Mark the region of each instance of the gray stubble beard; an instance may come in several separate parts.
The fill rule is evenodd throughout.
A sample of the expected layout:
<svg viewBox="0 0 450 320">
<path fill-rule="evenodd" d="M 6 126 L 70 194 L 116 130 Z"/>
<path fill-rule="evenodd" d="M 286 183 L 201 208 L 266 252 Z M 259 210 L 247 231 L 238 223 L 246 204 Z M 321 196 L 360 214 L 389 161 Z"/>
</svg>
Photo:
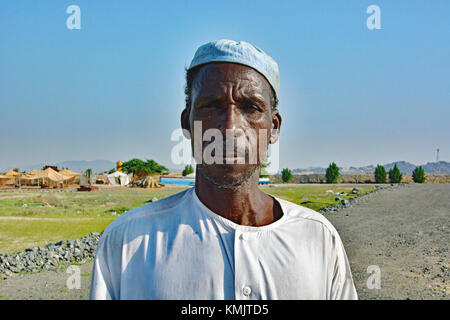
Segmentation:
<svg viewBox="0 0 450 320">
<path fill-rule="evenodd" d="M 238 190 L 251 184 L 251 179 L 254 175 L 257 170 L 259 169 L 261 165 L 249 165 L 253 168 L 250 170 L 246 170 L 243 175 L 236 178 L 229 182 L 225 181 L 222 179 L 218 179 L 214 176 L 208 175 L 205 169 L 207 165 L 201 164 L 197 164 L 197 174 L 201 175 L 204 179 L 218 188 L 232 190 Z"/>
</svg>

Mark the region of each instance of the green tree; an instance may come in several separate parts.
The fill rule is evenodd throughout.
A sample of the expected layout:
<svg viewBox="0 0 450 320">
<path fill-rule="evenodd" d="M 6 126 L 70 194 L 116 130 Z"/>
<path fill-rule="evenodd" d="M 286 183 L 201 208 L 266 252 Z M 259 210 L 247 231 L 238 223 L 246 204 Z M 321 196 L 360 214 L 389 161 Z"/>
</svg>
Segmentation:
<svg viewBox="0 0 450 320">
<path fill-rule="evenodd" d="M 92 169 L 88 168 L 90 169 L 88 169 L 85 171 L 85 175 L 89 178 L 91 177 L 92 173 Z"/>
<path fill-rule="evenodd" d="M 289 183 L 292 179 L 292 174 L 290 169 L 286 168 L 282 170 L 282 181 L 285 183 Z"/>
<path fill-rule="evenodd" d="M 188 164 L 190 165 L 186 165 L 182 173 L 183 176 L 186 176 L 194 172 L 194 170 L 192 166 L 193 165 Z"/>
<path fill-rule="evenodd" d="M 377 166 L 374 173 L 376 183 L 386 183 L 387 174 L 385 169 L 384 166 L 380 165 L 377 165 Z"/>
<path fill-rule="evenodd" d="M 339 169 L 337 165 L 334 162 L 330 164 L 326 171 L 326 175 L 325 175 L 327 183 L 333 183 L 333 184 L 337 183 L 339 176 Z"/>
<path fill-rule="evenodd" d="M 389 170 L 389 179 L 391 183 L 400 183 L 402 179 L 403 176 L 402 175 L 396 164 L 395 163 L 394 167 Z"/>
<path fill-rule="evenodd" d="M 138 176 L 144 176 L 150 174 L 169 172 L 167 168 L 163 166 L 158 164 L 155 160 L 148 160 L 144 161 L 140 159 L 134 158 L 122 164 L 122 171 L 128 173 L 132 173 Z"/>
<path fill-rule="evenodd" d="M 425 181 L 425 174 L 424 169 L 420 166 L 418 167 L 417 167 L 413 170 L 412 175 L 413 181 L 417 183 L 424 183 Z"/>
</svg>

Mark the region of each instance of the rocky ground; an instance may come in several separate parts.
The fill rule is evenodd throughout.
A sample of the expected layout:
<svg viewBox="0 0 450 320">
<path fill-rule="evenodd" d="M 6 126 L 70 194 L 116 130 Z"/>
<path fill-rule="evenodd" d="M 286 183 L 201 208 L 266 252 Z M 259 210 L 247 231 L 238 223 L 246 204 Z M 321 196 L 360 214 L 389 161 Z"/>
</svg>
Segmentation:
<svg viewBox="0 0 450 320">
<path fill-rule="evenodd" d="M 429 184 L 425 185 L 412 184 L 390 190 L 384 190 L 370 194 L 361 199 L 350 207 L 334 212 L 323 213 L 338 230 L 345 246 L 352 270 L 355 283 L 360 299 L 450 299 L 449 241 L 450 237 L 450 184 Z M 381 273 L 380 289 L 369 289 L 367 283 L 371 274 L 367 273 L 368 266 L 378 266 Z"/>
<path fill-rule="evenodd" d="M 322 212 L 337 229 L 344 243 L 350 262 L 355 282 L 360 299 L 450 299 L 450 278 L 448 245 L 450 225 L 450 184 L 430 184 L 424 185 L 412 184 L 403 186 L 389 186 L 351 202 Z M 0 268 L 8 274 L 0 283 L 0 299 L 88 299 L 92 267 L 92 256 L 99 234 L 93 234 L 77 241 L 55 243 L 43 248 L 30 249 L 20 254 L 18 259 L 16 255 L 1 255 Z M 68 289 L 68 282 L 74 271 L 69 269 L 71 261 L 77 261 L 80 278 L 80 288 Z M 367 283 L 371 274 L 367 272 L 370 266 L 380 269 L 380 289 L 370 289 Z M 47 264 L 46 271 L 35 273 L 25 273 L 33 270 L 42 259 Z M 22 269 L 19 273 L 12 272 L 10 267 Z"/>
</svg>

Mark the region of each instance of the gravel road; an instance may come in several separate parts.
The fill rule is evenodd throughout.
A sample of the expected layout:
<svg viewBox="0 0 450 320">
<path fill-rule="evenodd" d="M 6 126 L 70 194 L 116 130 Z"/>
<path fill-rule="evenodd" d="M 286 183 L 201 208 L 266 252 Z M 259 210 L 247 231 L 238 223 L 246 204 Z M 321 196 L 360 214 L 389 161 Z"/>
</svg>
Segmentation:
<svg viewBox="0 0 450 320">
<path fill-rule="evenodd" d="M 411 184 L 391 190 L 381 190 L 365 197 L 351 207 L 334 212 L 324 214 L 338 230 L 344 243 L 351 265 L 355 282 L 360 299 L 450 299 L 449 241 L 450 221 L 450 184 Z M 64 266 L 55 271 L 18 275 L 0 281 L 0 299 L 87 299 L 89 294 L 90 277 L 92 269 L 92 262 L 80 265 L 80 289 L 68 289 L 66 284 L 69 276 Z M 376 273 L 367 273 L 369 265 L 380 270 L 380 289 L 370 288 Z"/>
</svg>

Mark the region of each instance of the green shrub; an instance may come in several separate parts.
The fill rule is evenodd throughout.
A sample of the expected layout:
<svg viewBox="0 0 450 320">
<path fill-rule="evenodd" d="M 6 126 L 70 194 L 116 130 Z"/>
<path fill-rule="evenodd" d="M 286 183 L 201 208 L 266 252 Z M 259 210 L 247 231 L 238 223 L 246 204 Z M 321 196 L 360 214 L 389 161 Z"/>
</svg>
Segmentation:
<svg viewBox="0 0 450 320">
<path fill-rule="evenodd" d="M 155 161 L 150 159 L 145 161 L 135 158 L 123 163 L 121 167 L 123 171 L 123 172 L 130 173 L 138 174 L 141 173 L 151 174 L 168 172 L 167 168 L 161 165 L 160 165 Z"/>
<path fill-rule="evenodd" d="M 393 168 L 389 170 L 389 179 L 391 183 L 400 183 L 402 179 L 403 176 L 402 175 L 396 164 L 395 164 Z"/>
<path fill-rule="evenodd" d="M 182 173 L 183 176 L 186 176 L 194 172 L 194 170 L 192 166 L 193 165 L 186 165 Z"/>
<path fill-rule="evenodd" d="M 385 169 L 384 166 L 380 165 L 377 165 L 377 166 L 374 173 L 376 183 L 386 183 L 387 174 Z"/>
<path fill-rule="evenodd" d="M 333 184 L 337 183 L 339 176 L 339 169 L 337 165 L 334 162 L 330 164 L 326 171 L 326 175 L 325 175 L 327 183 L 333 183 Z"/>
<path fill-rule="evenodd" d="M 285 183 L 289 183 L 292 179 L 292 175 L 291 171 L 287 168 L 286 168 L 282 170 L 282 181 Z"/>
<path fill-rule="evenodd" d="M 412 173 L 412 177 L 414 182 L 419 183 L 424 183 L 425 181 L 425 174 L 424 169 L 420 166 L 418 167 L 416 167 Z"/>
</svg>

